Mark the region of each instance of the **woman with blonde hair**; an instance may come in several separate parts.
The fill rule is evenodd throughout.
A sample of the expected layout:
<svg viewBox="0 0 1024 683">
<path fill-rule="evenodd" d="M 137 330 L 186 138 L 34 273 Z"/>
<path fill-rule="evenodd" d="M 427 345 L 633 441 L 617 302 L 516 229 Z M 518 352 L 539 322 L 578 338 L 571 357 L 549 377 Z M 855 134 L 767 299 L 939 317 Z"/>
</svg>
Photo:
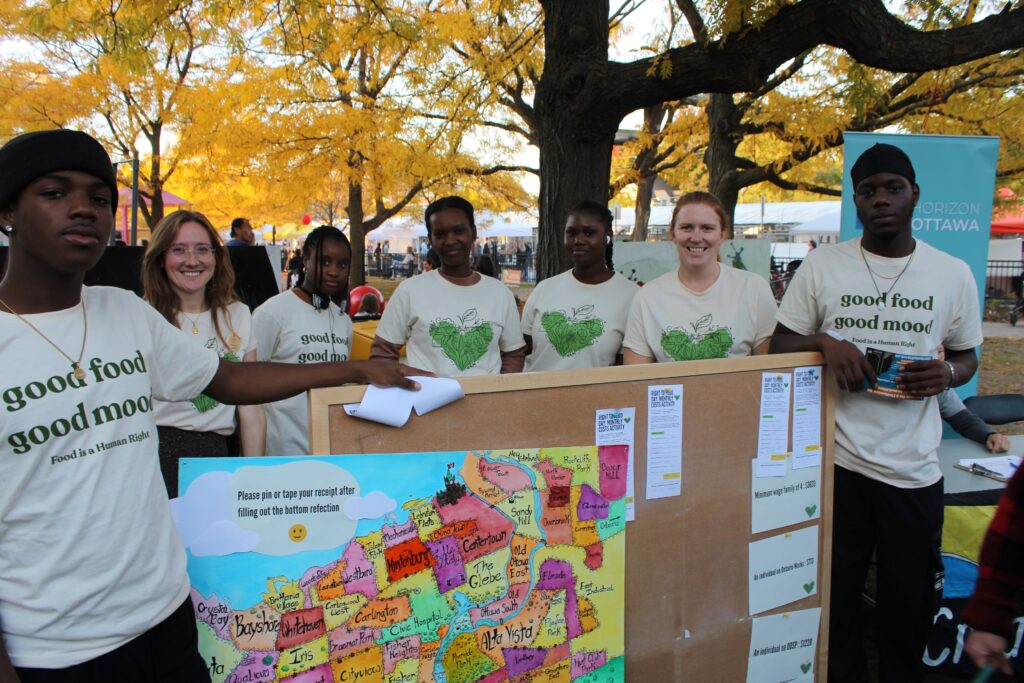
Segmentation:
<svg viewBox="0 0 1024 683">
<path fill-rule="evenodd" d="M 256 361 L 256 352 L 249 310 L 234 293 L 234 273 L 227 249 L 210 222 L 203 214 L 193 211 L 177 211 L 164 217 L 153 230 L 143 261 L 142 275 L 145 299 L 167 320 L 192 336 L 197 344 L 216 351 L 223 358 L 233 361 Z M 242 455 L 263 455 L 265 450 L 265 418 L 262 405 L 225 406 L 202 393 L 188 401 L 168 402 L 154 400 L 154 411 L 159 433 L 161 469 L 170 495 L 177 496 L 177 461 L 179 457 L 229 456 L 227 437 L 236 430 L 236 413 Z"/>
<path fill-rule="evenodd" d="M 680 196 L 674 209 L 670 226 L 670 237 L 676 248 L 679 260 L 679 269 L 662 275 L 642 287 L 633 299 L 624 339 L 624 362 L 630 364 L 736 357 L 766 353 L 775 322 L 776 306 L 767 281 L 754 273 L 732 267 L 719 261 L 719 252 L 729 226 L 729 219 L 719 199 L 709 192 L 693 191 Z"/>
</svg>

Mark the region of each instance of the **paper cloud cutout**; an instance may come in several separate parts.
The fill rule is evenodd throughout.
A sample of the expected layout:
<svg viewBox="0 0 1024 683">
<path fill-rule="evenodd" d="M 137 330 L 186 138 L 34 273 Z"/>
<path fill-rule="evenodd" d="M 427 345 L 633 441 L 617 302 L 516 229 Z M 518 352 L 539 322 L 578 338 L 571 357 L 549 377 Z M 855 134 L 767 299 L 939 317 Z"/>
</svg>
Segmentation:
<svg viewBox="0 0 1024 683">
<path fill-rule="evenodd" d="M 190 550 L 195 557 L 212 556 L 220 556 L 238 552 L 250 552 L 259 544 L 259 535 L 253 532 L 244 530 L 231 521 L 221 520 L 214 523 L 191 542 Z"/>
<path fill-rule="evenodd" d="M 184 546 L 196 556 L 219 556 L 253 550 L 259 539 L 257 534 L 244 530 L 231 520 L 228 495 L 232 475 L 227 472 L 211 472 L 199 476 L 190 485 L 182 497 L 171 500 L 172 514 Z"/>
<path fill-rule="evenodd" d="M 377 519 L 397 509 L 396 501 L 380 491 L 373 491 L 363 497 L 352 497 L 344 504 L 344 514 L 352 520 L 369 519 Z"/>
</svg>

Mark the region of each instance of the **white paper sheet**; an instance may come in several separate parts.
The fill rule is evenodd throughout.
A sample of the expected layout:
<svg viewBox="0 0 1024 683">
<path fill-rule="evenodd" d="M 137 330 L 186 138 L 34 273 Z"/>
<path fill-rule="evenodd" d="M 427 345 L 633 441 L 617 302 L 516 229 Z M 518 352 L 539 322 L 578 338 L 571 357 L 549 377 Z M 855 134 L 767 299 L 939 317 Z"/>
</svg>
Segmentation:
<svg viewBox="0 0 1024 683">
<path fill-rule="evenodd" d="M 460 385 L 455 379 L 417 376 L 412 378 L 422 386 L 419 391 L 413 391 L 396 387 L 377 387 L 372 385 L 367 388 L 361 403 L 344 405 L 344 409 L 348 415 L 395 427 L 402 427 L 407 422 L 413 408 L 421 416 L 465 396 Z"/>
<path fill-rule="evenodd" d="M 757 458 L 757 477 L 780 477 L 785 475 L 788 456 L 789 426 L 789 401 L 791 390 L 792 377 L 789 373 L 765 372 L 762 375 Z"/>
<path fill-rule="evenodd" d="M 683 385 L 653 385 L 648 387 L 648 401 L 646 495 L 647 499 L 653 499 L 680 495 L 681 490 Z"/>
<path fill-rule="evenodd" d="M 820 622 L 820 608 L 809 609 L 762 617 L 755 617 L 752 621 L 752 629 L 746 683 L 779 683 L 791 681 L 813 680 L 813 667 L 815 659 Z"/>
<path fill-rule="evenodd" d="M 959 459 L 957 464 L 962 467 L 973 470 L 980 474 L 986 474 L 998 476 L 1008 481 L 1012 477 L 1020 465 L 1022 460 L 1021 456 L 1006 455 L 1004 456 Z"/>
<path fill-rule="evenodd" d="M 633 521 L 635 517 L 635 491 L 634 468 L 635 434 L 635 406 L 626 408 L 604 409 L 595 411 L 595 445 L 627 445 L 629 450 L 627 475 L 626 516 L 627 521 Z"/>
<path fill-rule="evenodd" d="M 748 600 L 750 614 L 754 615 L 795 601 L 817 593 L 818 545 L 819 526 L 815 525 L 807 528 L 781 534 L 749 544 Z"/>
<path fill-rule="evenodd" d="M 752 482 L 751 533 L 759 533 L 820 518 L 820 467 L 795 469 L 789 469 L 784 477 L 758 478 L 756 470 L 756 462 L 752 460 Z"/>
<path fill-rule="evenodd" d="M 821 438 L 821 419 L 822 371 L 820 365 L 795 368 L 793 380 L 793 434 L 792 467 L 796 469 L 820 466 L 822 453 Z"/>
</svg>

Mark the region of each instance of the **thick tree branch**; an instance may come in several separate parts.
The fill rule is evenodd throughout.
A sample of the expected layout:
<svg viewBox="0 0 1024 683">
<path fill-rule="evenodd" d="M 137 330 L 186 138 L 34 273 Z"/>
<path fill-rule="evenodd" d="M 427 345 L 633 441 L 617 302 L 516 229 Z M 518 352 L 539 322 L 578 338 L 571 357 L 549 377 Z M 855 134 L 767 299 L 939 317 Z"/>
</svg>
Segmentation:
<svg viewBox="0 0 1024 683">
<path fill-rule="evenodd" d="M 496 165 L 486 168 L 482 168 L 463 167 L 458 169 L 458 173 L 471 176 L 480 177 L 488 176 L 501 172 L 527 172 L 535 175 L 539 175 L 539 169 L 533 167 L 518 165 Z"/>
<path fill-rule="evenodd" d="M 967 26 L 935 31 L 920 31 L 902 22 L 888 12 L 882 0 L 806 0 L 783 8 L 761 26 L 706 45 L 696 43 L 673 49 L 666 53 L 673 66 L 667 78 L 648 78 L 649 59 L 626 63 L 609 62 L 600 106 L 622 116 L 638 108 L 703 92 L 736 92 L 756 89 L 783 63 L 821 44 L 828 44 L 844 50 L 863 65 L 900 72 L 917 72 L 947 67 L 999 52 L 1024 46 L 1024 7 L 1009 9 Z"/>
</svg>

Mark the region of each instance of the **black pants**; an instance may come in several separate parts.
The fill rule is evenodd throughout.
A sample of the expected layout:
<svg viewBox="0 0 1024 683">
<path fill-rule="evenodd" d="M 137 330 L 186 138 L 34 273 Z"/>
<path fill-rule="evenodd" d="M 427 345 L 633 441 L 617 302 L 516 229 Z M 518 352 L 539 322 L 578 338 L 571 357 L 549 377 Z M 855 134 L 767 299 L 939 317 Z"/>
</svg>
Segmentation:
<svg viewBox="0 0 1024 683">
<path fill-rule="evenodd" d="M 66 669 L 40 669 L 16 668 L 17 673 L 22 683 L 210 683 L 208 668 L 197 650 L 197 632 L 192 600 L 188 597 L 178 609 L 166 619 L 135 639 L 100 657 Z"/>
<path fill-rule="evenodd" d="M 832 559 L 828 673 L 830 683 L 867 682 L 868 674 L 863 647 L 862 604 L 861 595 L 872 556 L 877 558 L 877 601 L 875 611 L 876 640 L 879 652 L 879 680 L 885 683 L 910 683 L 923 680 L 924 670 L 922 659 L 933 617 L 938 605 L 944 576 L 940 552 L 943 515 L 943 481 L 925 488 L 902 489 L 876 481 L 837 466 L 835 472 L 834 517 Z"/>
<path fill-rule="evenodd" d="M 169 498 L 178 497 L 178 460 L 182 457 L 225 457 L 229 456 L 228 437 L 212 432 L 193 432 L 172 427 L 158 426 L 160 466 Z"/>
</svg>

